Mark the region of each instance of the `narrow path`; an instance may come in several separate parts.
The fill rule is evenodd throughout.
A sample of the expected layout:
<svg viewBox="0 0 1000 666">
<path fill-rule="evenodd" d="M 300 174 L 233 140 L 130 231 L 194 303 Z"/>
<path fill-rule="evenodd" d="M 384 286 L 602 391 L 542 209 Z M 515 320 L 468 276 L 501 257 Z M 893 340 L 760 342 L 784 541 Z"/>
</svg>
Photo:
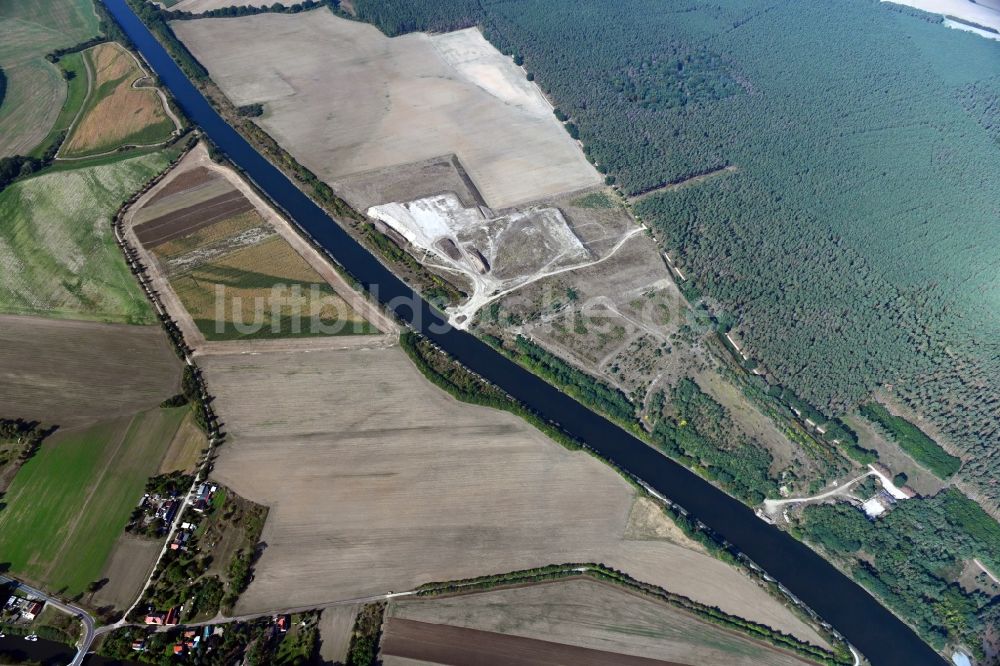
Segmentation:
<svg viewBox="0 0 1000 666">
<path fill-rule="evenodd" d="M 765 499 L 763 503 L 764 511 L 770 516 L 776 516 L 780 507 L 787 505 L 817 501 L 843 494 L 854 484 L 871 475 L 876 474 L 872 470 L 861 475 L 851 479 L 842 485 L 822 493 L 813 496 L 801 498 L 790 498 L 778 500 L 770 499 Z"/>
</svg>

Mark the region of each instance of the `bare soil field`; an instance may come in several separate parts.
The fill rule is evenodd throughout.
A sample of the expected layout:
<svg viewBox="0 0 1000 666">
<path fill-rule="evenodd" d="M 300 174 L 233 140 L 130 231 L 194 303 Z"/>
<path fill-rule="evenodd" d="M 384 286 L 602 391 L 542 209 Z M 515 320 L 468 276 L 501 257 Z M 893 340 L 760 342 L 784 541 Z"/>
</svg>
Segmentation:
<svg viewBox="0 0 1000 666">
<path fill-rule="evenodd" d="M 485 206 L 485 202 L 455 155 L 447 155 L 402 165 L 386 167 L 339 178 L 337 182 L 337 194 L 359 211 L 365 211 L 371 207 L 391 202 L 414 200 L 425 196 L 447 192 L 455 194 L 464 207 Z"/>
<path fill-rule="evenodd" d="M 166 307 L 196 349 L 219 342 L 305 335 L 371 334 L 395 330 L 395 325 L 376 307 L 349 288 L 344 279 L 235 173 L 211 162 L 203 146 L 196 147 L 155 187 L 139 199 L 125 216 L 126 235 L 135 242 Z"/>
<path fill-rule="evenodd" d="M 762 664 L 774 666 L 799 666 L 805 662 L 793 654 L 703 621 L 692 614 L 664 603 L 631 593 L 613 585 L 583 578 L 435 599 L 406 598 L 393 601 L 386 612 L 391 624 L 402 619 L 493 632 L 611 652 L 690 664 L 725 664 L 729 666 L 752 666 Z"/>
<path fill-rule="evenodd" d="M 174 437 L 162 460 L 157 474 L 164 474 L 179 471 L 187 473 L 192 473 L 196 470 L 197 462 L 202 452 L 207 446 L 207 439 L 204 433 L 196 424 L 192 413 L 183 422 Z"/>
<path fill-rule="evenodd" d="M 63 156 L 85 156 L 111 150 L 124 143 L 148 144 L 166 140 L 175 128 L 173 121 L 167 116 L 161 99 L 156 89 L 137 87 L 133 84 L 147 75 L 132 55 L 117 43 L 107 42 L 96 46 L 84 53 L 92 78 L 88 98 L 64 145 L 60 150 Z"/>
<path fill-rule="evenodd" d="M 65 428 L 88 424 L 154 407 L 179 390 L 181 366 L 160 327 L 129 326 L 14 316 L 0 316 L 0 415 L 37 420 L 46 425 L 59 425 Z"/>
<path fill-rule="evenodd" d="M 112 606 L 119 609 L 126 609 L 135 601 L 154 566 L 157 557 L 162 547 L 162 541 L 142 538 L 129 534 L 121 534 L 106 564 L 101 577 L 109 580 L 97 593 L 88 596 L 86 603 L 94 607 Z"/>
<path fill-rule="evenodd" d="M 551 107 L 534 84 L 527 81 L 523 71 L 494 49 L 475 28 L 439 35 L 415 34 L 389 39 L 371 25 L 341 19 L 324 8 L 292 15 L 264 14 L 247 17 L 173 22 L 172 28 L 235 104 L 263 103 L 266 110 L 259 123 L 298 160 L 337 190 L 341 177 L 455 153 L 490 207 L 506 207 L 601 183 L 601 177 L 553 115 Z"/>
<path fill-rule="evenodd" d="M 239 613 L 268 611 L 279 597 L 287 604 L 305 605 L 409 589 L 426 582 L 468 577 L 566 561 L 599 561 L 640 579 L 811 640 L 819 640 L 814 631 L 749 578 L 708 555 L 663 539 L 629 540 L 624 536 L 635 499 L 633 488 L 611 469 L 584 453 L 565 450 L 510 414 L 459 403 L 424 379 L 400 349 L 213 355 L 200 359 L 216 406 L 230 438 L 221 450 L 213 475 L 240 494 L 271 509 L 262 539 L 267 545 L 257 565 L 253 582 L 236 607 Z"/>
<path fill-rule="evenodd" d="M 522 638 L 502 634 L 409 620 L 391 619 L 387 624 L 382 643 L 382 654 L 457 666 L 473 663 L 484 666 L 542 666 L 552 664 L 572 664 L 580 666 L 603 666 L 609 664 L 625 666 L 684 666 L 678 663 L 612 653 L 542 640 Z"/>
<path fill-rule="evenodd" d="M 325 663 L 344 662 L 348 652 L 354 623 L 360 609 L 361 605 L 342 605 L 328 608 L 323 610 L 317 625 L 320 633 L 320 655 Z"/>
</svg>

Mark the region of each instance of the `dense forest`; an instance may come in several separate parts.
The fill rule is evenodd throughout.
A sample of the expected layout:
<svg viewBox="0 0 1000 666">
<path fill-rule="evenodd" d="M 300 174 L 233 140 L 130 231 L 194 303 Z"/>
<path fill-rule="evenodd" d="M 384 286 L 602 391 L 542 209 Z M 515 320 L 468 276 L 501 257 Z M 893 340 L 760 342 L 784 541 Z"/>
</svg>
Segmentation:
<svg viewBox="0 0 1000 666">
<path fill-rule="evenodd" d="M 962 644 L 978 652 L 981 648 L 981 635 L 985 628 L 1000 621 L 1000 599 L 984 591 L 966 588 L 955 581 L 968 562 L 974 557 L 995 570 L 1000 562 L 1000 527 L 977 504 L 952 488 L 931 498 L 903 501 L 877 522 L 869 521 L 857 508 L 844 504 L 810 506 L 805 511 L 799 534 L 848 562 L 856 578 L 881 597 L 895 611 L 919 629 L 921 634 L 939 649 L 948 642 Z"/>
<path fill-rule="evenodd" d="M 419 29 L 439 31 L 478 25 L 496 46 L 522 64 L 549 94 L 597 167 L 628 194 L 637 194 L 724 166 L 734 170 L 695 186 L 654 193 L 636 206 L 709 305 L 735 322 L 735 332 L 771 379 L 828 415 L 839 415 L 866 401 L 880 386 L 941 431 L 965 453 L 964 471 L 989 498 L 1000 499 L 1000 484 L 993 482 L 1000 456 L 1000 282 L 1000 101 L 1000 43 L 941 26 L 941 18 L 876 0 L 721 0 L 668 3 L 652 0 L 552 2 L 545 0 L 439 0 L 354 0 L 358 15 L 392 35 Z"/>
</svg>

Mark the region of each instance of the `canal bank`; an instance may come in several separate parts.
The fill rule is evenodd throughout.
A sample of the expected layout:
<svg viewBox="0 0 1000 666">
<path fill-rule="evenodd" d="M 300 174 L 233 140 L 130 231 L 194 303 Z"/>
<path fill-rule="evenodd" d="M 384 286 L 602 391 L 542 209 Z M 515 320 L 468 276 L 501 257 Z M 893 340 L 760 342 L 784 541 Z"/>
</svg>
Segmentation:
<svg viewBox="0 0 1000 666">
<path fill-rule="evenodd" d="M 470 334 L 450 328 L 444 319 L 348 234 L 217 114 L 123 0 L 102 0 L 194 124 L 198 124 L 212 141 L 311 238 L 389 309 L 461 362 L 576 438 L 665 497 L 682 506 L 770 574 L 790 592 L 822 616 L 875 664 L 942 664 L 942 658 L 874 598 L 814 552 L 785 533 L 757 519 L 752 510 L 506 358 Z"/>
</svg>

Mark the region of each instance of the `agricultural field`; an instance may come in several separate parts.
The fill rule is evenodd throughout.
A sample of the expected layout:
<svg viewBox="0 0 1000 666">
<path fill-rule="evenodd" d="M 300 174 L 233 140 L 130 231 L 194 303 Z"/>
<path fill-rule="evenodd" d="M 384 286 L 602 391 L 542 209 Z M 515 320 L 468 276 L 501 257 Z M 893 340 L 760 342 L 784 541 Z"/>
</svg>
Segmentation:
<svg viewBox="0 0 1000 666">
<path fill-rule="evenodd" d="M 347 656 L 355 620 L 361 608 L 361 605 L 340 605 L 324 609 L 321 614 L 318 623 L 320 638 L 319 654 L 326 663 L 344 662 Z"/>
<path fill-rule="evenodd" d="M 11 572 L 68 597 L 84 592 L 89 583 L 99 580 L 135 505 L 141 497 L 148 478 L 155 474 L 166 449 L 189 410 L 182 407 L 170 409 L 159 408 L 107 421 L 85 428 L 61 430 L 47 440 L 35 455 L 22 466 L 4 497 L 5 506 L 0 511 L 0 551 Z"/>
<path fill-rule="evenodd" d="M 166 167 L 170 159 L 170 152 L 159 152 L 66 171 L 55 169 L 33 178 L 18 182 L 0 192 L 0 216 L 5 222 L 0 229 L 0 269 L 6 278 L 0 284 L 0 313 L 40 315 L 48 317 L 139 324 L 154 324 L 157 320 L 115 241 L 110 219 L 125 200 Z"/>
<path fill-rule="evenodd" d="M 502 666 L 513 662 L 520 664 L 575 664 L 581 666 L 600 666 L 611 662 L 625 666 L 681 666 L 675 662 L 629 656 L 548 641 L 510 636 L 503 634 L 393 618 L 387 623 L 382 648 L 389 665 L 420 663 L 475 663 L 490 666 Z"/>
<path fill-rule="evenodd" d="M 28 153 L 43 141 L 55 124 L 67 97 L 67 84 L 57 66 L 45 60 L 44 55 L 55 49 L 69 47 L 98 35 L 98 19 L 91 0 L 36 0 L 31 2 L 0 2 L 0 65 L 6 84 L 0 107 L 0 157 Z"/>
<path fill-rule="evenodd" d="M 74 429 L 101 421 L 123 417 L 155 407 L 163 400 L 180 391 L 181 365 L 160 326 L 132 326 L 14 316 L 0 316 L 0 414 L 4 418 L 21 418 L 40 422 L 44 427 L 57 426 L 64 429 Z"/>
<path fill-rule="evenodd" d="M 426 381 L 400 349 L 204 355 L 200 361 L 230 438 L 221 451 L 212 475 L 221 482 L 270 510 L 261 540 L 268 544 L 255 568 L 253 582 L 237 604 L 237 613 L 269 610 L 278 594 L 290 604 L 312 604 L 408 589 L 420 584 L 567 561 L 598 561 L 625 571 L 636 578 L 813 641 L 820 640 L 814 631 L 753 581 L 661 524 L 669 518 L 638 507 L 633 488 L 610 468 L 582 452 L 569 452 L 511 414 L 459 403 Z"/>
<path fill-rule="evenodd" d="M 169 139 L 175 129 L 174 121 L 167 114 L 159 93 L 154 87 L 142 87 L 143 80 L 149 86 L 149 78 L 132 55 L 117 43 L 102 43 L 84 52 L 88 76 L 92 77 L 86 101 L 65 142 L 60 150 L 60 157 L 77 158 L 109 152 L 123 145 L 148 145 L 163 142 Z"/>
<path fill-rule="evenodd" d="M 381 331 L 356 309 L 371 315 L 374 308 L 348 289 L 341 278 L 235 175 L 211 163 L 203 147 L 193 151 L 172 173 L 136 203 L 125 218 L 128 232 L 147 255 L 154 282 L 162 285 L 167 306 L 194 346 L 212 342 L 307 336 L 366 335 Z"/>
<path fill-rule="evenodd" d="M 390 40 L 370 26 L 338 17 L 323 7 L 309 12 L 173 22 L 172 28 L 235 105 L 263 103 L 265 111 L 258 123 L 300 162 L 336 190 L 341 177 L 455 153 L 489 205 L 498 209 L 526 203 L 554 194 L 599 184 L 603 180 L 556 118 L 550 105 L 521 69 L 490 46 L 476 29 L 437 35 L 416 34 Z"/>
<path fill-rule="evenodd" d="M 395 625 L 399 620 L 475 630 L 613 653 L 617 656 L 602 663 L 618 663 L 617 654 L 684 664 L 703 664 L 714 663 L 738 666 L 765 664 L 772 666 L 800 666 L 805 662 L 799 657 L 708 623 L 681 609 L 634 594 L 609 584 L 586 579 L 579 579 L 434 599 L 403 599 L 392 601 L 387 608 L 388 628 L 383 643 L 382 655 L 387 666 L 398 663 L 390 644 L 395 640 Z"/>
</svg>

